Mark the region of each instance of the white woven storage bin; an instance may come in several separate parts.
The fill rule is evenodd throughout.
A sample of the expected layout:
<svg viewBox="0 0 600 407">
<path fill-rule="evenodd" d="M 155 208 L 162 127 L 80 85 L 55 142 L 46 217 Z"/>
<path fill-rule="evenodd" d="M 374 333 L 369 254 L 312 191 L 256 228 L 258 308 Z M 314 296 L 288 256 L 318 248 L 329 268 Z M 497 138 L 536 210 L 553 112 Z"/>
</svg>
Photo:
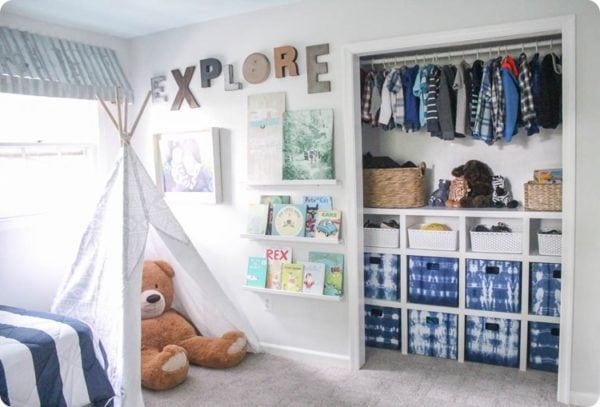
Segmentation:
<svg viewBox="0 0 600 407">
<path fill-rule="evenodd" d="M 458 231 L 453 230 L 445 231 L 420 230 L 421 225 L 414 225 L 408 228 L 408 234 L 409 248 L 414 249 L 440 250 L 455 251 L 458 249 Z"/>
<path fill-rule="evenodd" d="M 561 256 L 561 249 L 562 235 L 554 234 L 548 234 L 538 233 L 538 241 L 539 253 L 540 255 L 557 256 Z"/>
<path fill-rule="evenodd" d="M 482 232 L 470 231 L 471 243 L 471 251 L 476 252 L 503 253 L 522 253 L 522 232 Z"/>
<path fill-rule="evenodd" d="M 364 228 L 364 245 L 367 246 L 380 247 L 395 248 L 399 248 L 399 229 L 393 228 Z"/>
</svg>

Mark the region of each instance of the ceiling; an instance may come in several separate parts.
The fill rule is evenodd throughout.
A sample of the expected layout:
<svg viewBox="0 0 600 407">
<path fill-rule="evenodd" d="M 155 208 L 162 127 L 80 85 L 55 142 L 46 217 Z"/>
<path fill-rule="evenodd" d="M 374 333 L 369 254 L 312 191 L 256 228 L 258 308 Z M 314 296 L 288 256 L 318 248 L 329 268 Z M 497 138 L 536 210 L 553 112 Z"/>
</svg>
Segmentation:
<svg viewBox="0 0 600 407">
<path fill-rule="evenodd" d="M 182 26 L 277 6 L 297 2 L 301 0 L 9 0 L 2 8 L 3 13 L 9 13 L 63 26 L 72 27 L 123 38 L 132 38 Z"/>
</svg>

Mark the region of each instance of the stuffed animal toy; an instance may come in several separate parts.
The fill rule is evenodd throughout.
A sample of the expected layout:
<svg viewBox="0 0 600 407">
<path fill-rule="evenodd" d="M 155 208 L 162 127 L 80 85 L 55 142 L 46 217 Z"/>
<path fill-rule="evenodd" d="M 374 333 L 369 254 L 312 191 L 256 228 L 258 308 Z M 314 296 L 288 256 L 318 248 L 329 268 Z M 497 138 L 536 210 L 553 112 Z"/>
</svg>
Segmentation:
<svg viewBox="0 0 600 407">
<path fill-rule="evenodd" d="M 142 385 L 150 389 L 161 390 L 173 388 L 185 380 L 188 373 L 189 363 L 212 368 L 223 368 L 235 366 L 243 359 L 247 351 L 247 340 L 242 332 L 228 332 L 219 338 L 201 336 L 190 322 L 171 308 L 174 295 L 173 279 L 175 275 L 173 268 L 165 261 L 144 261 L 142 281 L 141 308 L 142 314 L 141 354 L 142 370 Z"/>
<path fill-rule="evenodd" d="M 448 198 L 444 205 L 449 208 L 461 208 L 461 200 L 465 197 L 468 192 L 468 186 L 466 181 L 464 177 L 460 176 L 453 179 L 450 184 Z"/>
<path fill-rule="evenodd" d="M 492 187 L 493 191 L 492 200 L 492 206 L 499 208 L 506 207 L 510 208 L 514 208 L 518 206 L 518 202 L 512 199 L 512 195 L 508 188 L 508 184 L 503 176 L 494 175 L 492 178 Z"/>
<path fill-rule="evenodd" d="M 464 177 L 468 187 L 468 191 L 466 195 L 460 199 L 460 207 L 468 208 L 471 207 L 490 207 L 492 200 L 492 172 L 488 166 L 484 163 L 476 160 L 469 160 L 464 164 L 456 168 L 452 171 L 452 175 L 456 177 Z"/>
<path fill-rule="evenodd" d="M 439 182 L 438 189 L 433 192 L 429 199 L 428 204 L 431 207 L 443 207 L 448 198 L 449 193 L 450 181 L 448 180 L 440 179 Z"/>
</svg>

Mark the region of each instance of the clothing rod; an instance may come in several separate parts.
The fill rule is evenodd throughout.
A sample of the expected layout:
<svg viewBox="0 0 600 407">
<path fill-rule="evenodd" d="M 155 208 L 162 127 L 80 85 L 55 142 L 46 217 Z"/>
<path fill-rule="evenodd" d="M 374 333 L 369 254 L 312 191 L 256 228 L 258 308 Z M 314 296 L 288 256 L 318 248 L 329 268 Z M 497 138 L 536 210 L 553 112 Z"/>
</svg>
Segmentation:
<svg viewBox="0 0 600 407">
<path fill-rule="evenodd" d="M 497 56 L 499 52 L 500 55 L 509 50 L 518 50 L 536 48 L 560 46 L 563 42 L 559 39 L 547 40 L 541 41 L 507 45 L 499 45 L 454 51 L 425 53 L 417 53 L 410 55 L 398 57 L 378 58 L 370 60 L 361 60 L 361 65 L 366 65 L 390 63 L 405 61 L 431 60 L 436 59 L 458 57 L 465 55 L 475 55 L 479 54 L 483 57 L 491 55 L 492 57 Z"/>
</svg>

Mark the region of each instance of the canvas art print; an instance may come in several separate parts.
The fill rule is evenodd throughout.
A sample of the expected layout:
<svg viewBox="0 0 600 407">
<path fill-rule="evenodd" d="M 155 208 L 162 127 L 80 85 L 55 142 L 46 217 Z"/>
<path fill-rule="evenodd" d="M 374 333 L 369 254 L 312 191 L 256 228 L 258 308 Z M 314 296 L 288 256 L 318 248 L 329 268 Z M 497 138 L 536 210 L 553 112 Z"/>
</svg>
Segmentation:
<svg viewBox="0 0 600 407">
<path fill-rule="evenodd" d="M 164 193 L 192 196 L 202 202 L 209 203 L 216 203 L 221 201 L 220 161 L 219 152 L 219 134 L 217 128 L 199 131 L 164 133 L 155 136 L 155 152 L 157 165 L 156 172 L 157 183 Z"/>
<path fill-rule="evenodd" d="M 333 159 L 333 109 L 322 109 L 320 110 L 312 110 L 285 112 L 283 116 L 283 180 L 318 180 L 334 178 Z"/>
</svg>

